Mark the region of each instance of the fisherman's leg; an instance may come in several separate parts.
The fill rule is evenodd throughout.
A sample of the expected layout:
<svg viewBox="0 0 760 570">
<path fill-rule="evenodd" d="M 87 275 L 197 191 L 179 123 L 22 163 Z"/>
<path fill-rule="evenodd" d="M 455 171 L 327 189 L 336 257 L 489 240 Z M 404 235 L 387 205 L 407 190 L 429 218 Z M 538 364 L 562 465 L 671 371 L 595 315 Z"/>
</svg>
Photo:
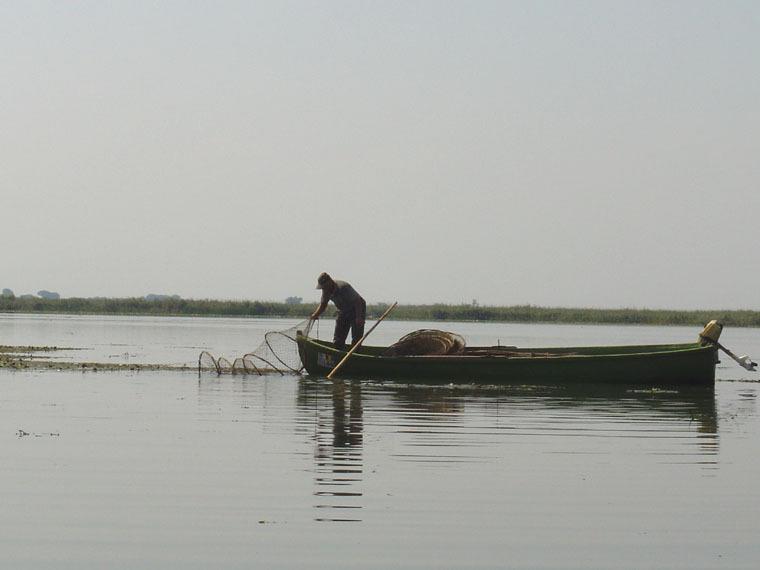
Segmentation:
<svg viewBox="0 0 760 570">
<path fill-rule="evenodd" d="M 356 313 L 355 317 L 352 321 L 351 325 L 352 339 L 352 345 L 356 344 L 364 335 L 366 312 L 366 303 L 362 302 Z"/>
<path fill-rule="evenodd" d="M 345 346 L 345 342 L 353 321 L 354 313 L 347 314 L 343 311 L 338 311 L 336 317 L 333 341 L 334 344 L 337 349 L 341 349 Z"/>
</svg>

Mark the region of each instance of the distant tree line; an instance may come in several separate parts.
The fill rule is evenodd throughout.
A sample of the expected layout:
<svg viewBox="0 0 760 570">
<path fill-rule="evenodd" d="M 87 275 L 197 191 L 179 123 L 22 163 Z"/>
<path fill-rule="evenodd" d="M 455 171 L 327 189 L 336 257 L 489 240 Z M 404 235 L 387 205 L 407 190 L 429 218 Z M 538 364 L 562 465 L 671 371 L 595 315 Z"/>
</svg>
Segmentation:
<svg viewBox="0 0 760 570">
<path fill-rule="evenodd" d="M 40 297 L 44 299 L 59 299 L 60 297 L 59 293 L 45 290 L 41 290 L 36 294 Z M 3 288 L 1 294 L 0 292 L 0 297 L 5 298 L 14 298 L 16 297 L 12 289 L 7 288 Z M 20 298 L 28 299 L 36 297 L 31 294 L 25 294 L 20 296 Z"/>
<path fill-rule="evenodd" d="M 482 321 L 528 323 L 544 322 L 554 323 L 685 325 L 702 326 L 713 318 L 721 320 L 726 325 L 738 327 L 760 327 L 760 311 L 738 310 L 687 310 L 557 308 L 526 305 L 498 307 L 472 305 L 429 304 L 425 305 L 399 305 L 389 317 L 396 320 L 447 321 Z M 2 296 L 0 300 L 0 312 L 97 314 L 118 315 L 215 316 L 307 318 L 318 303 L 296 303 L 293 297 L 284 302 L 264 301 L 227 301 L 204 299 L 183 299 L 176 296 L 157 296 L 150 298 L 63 298 L 57 299 L 29 298 Z M 378 317 L 387 307 L 386 302 L 368 305 L 368 318 Z M 332 305 L 325 316 L 335 314 Z"/>
</svg>

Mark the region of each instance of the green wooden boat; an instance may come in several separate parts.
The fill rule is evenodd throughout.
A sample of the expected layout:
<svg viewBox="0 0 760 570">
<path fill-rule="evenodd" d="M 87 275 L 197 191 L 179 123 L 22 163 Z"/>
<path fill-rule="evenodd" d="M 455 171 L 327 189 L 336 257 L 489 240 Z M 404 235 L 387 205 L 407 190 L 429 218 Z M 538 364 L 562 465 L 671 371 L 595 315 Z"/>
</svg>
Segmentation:
<svg viewBox="0 0 760 570">
<path fill-rule="evenodd" d="M 585 383 L 590 384 L 635 384 L 653 386 L 713 385 L 718 357 L 716 344 L 693 343 L 677 344 L 547 348 L 483 347 L 467 347 L 461 354 L 437 356 L 382 356 L 388 347 L 362 346 L 353 353 L 340 370 L 340 377 L 360 377 L 378 380 L 402 380 L 414 382 L 521 384 Z M 336 349 L 332 343 L 313 339 L 299 333 L 296 337 L 300 358 L 309 375 L 325 376 L 346 356 L 346 351 Z"/>
</svg>

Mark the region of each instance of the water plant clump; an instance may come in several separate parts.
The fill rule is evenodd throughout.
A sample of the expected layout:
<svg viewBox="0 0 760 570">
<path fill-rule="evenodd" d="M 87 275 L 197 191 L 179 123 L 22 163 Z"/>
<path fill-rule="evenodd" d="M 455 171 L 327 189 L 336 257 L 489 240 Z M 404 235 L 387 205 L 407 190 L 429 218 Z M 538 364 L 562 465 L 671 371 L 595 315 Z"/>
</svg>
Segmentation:
<svg viewBox="0 0 760 570">
<path fill-rule="evenodd" d="M 151 370 L 191 370 L 191 367 L 182 365 L 148 364 L 106 363 L 50 360 L 49 353 L 56 351 L 81 350 L 77 348 L 42 346 L 16 346 L 0 345 L 0 369 L 9 369 L 22 370 L 26 369 L 43 370 L 53 369 L 58 370 L 76 370 L 87 372 L 128 370 L 132 371 Z"/>
</svg>

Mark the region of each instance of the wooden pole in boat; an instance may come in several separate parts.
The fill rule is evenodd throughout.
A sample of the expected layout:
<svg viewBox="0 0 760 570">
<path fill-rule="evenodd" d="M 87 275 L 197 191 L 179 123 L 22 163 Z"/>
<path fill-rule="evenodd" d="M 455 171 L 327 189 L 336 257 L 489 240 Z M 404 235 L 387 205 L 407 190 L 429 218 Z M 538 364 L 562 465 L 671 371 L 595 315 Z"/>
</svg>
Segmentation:
<svg viewBox="0 0 760 570">
<path fill-rule="evenodd" d="M 338 371 L 349 358 L 355 350 L 359 348 L 364 341 L 388 314 L 397 306 L 398 302 L 394 302 L 382 315 L 377 321 L 357 342 L 342 359 L 332 370 L 327 376 L 327 379 L 332 379 L 333 375 Z"/>
</svg>

